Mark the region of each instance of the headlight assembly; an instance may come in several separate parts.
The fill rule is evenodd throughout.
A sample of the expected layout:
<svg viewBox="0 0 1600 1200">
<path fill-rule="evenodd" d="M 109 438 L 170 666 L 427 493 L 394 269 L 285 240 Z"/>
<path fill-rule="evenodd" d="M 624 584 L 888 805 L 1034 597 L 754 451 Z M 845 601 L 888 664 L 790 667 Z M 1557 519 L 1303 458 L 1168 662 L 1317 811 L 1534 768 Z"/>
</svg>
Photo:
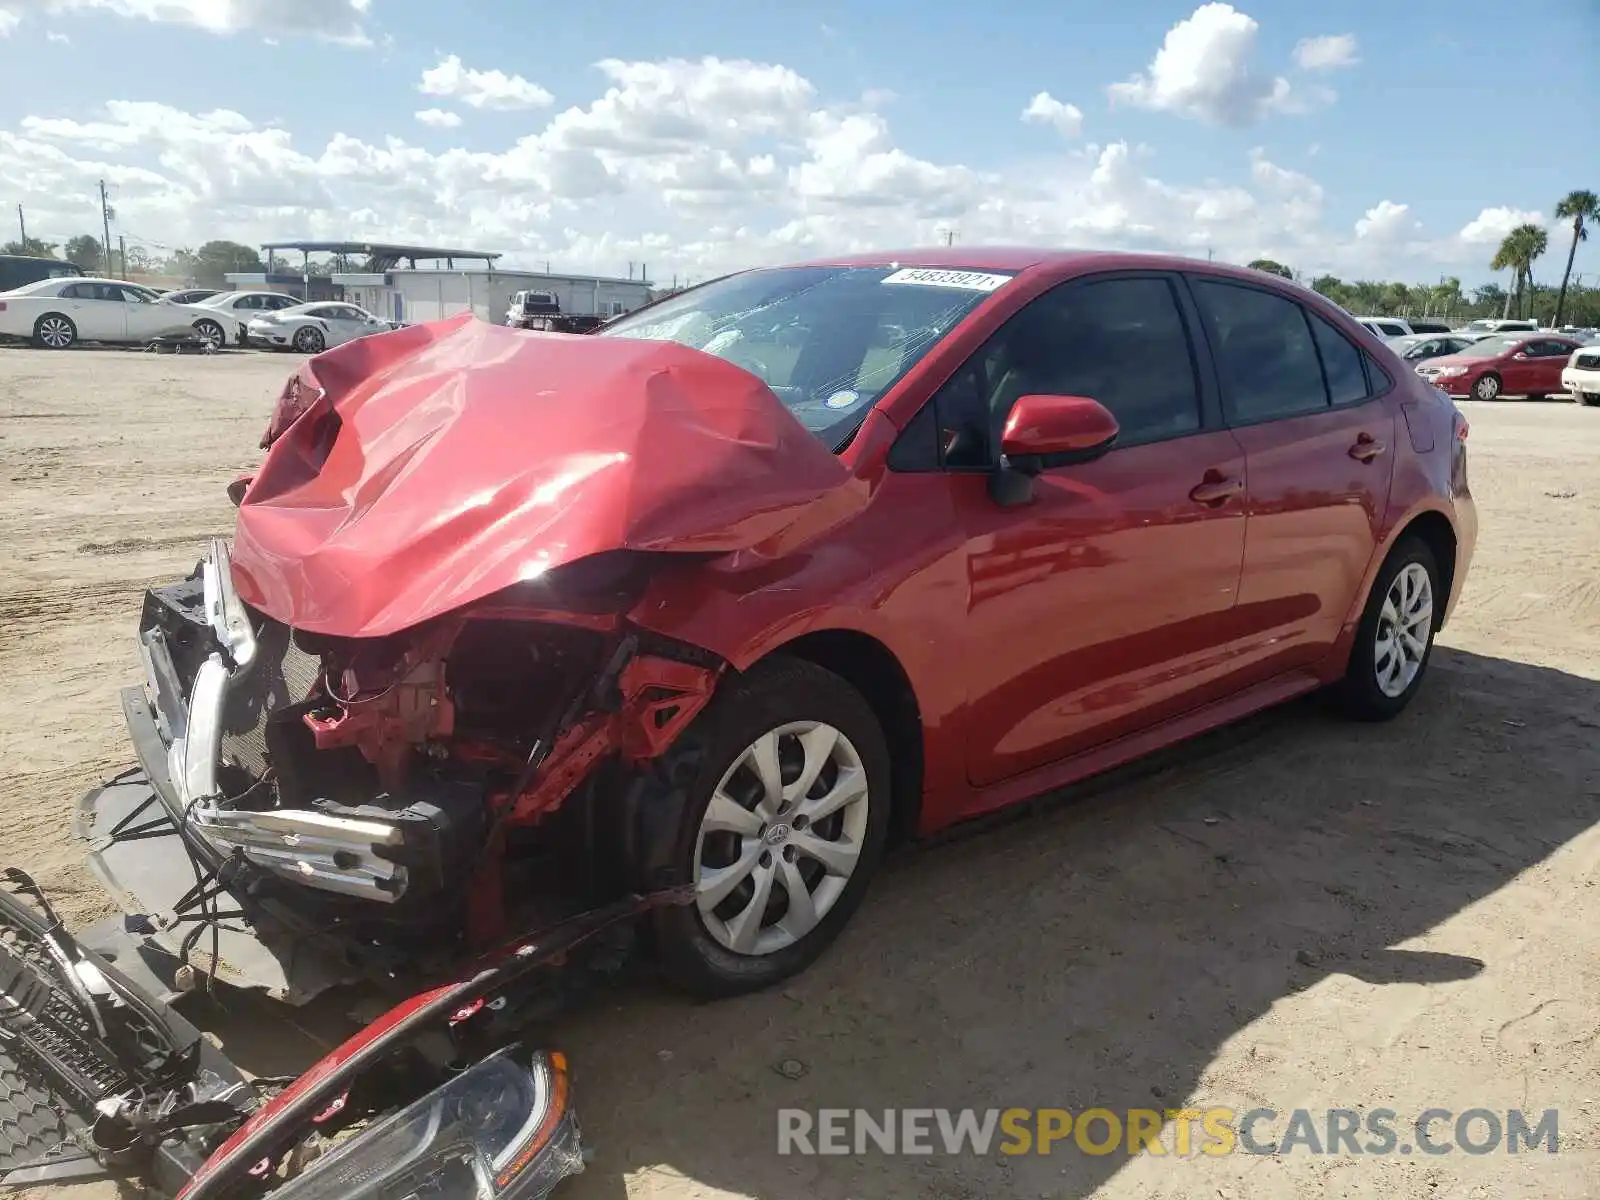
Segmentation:
<svg viewBox="0 0 1600 1200">
<path fill-rule="evenodd" d="M 583 1170 L 578 1127 L 570 1102 L 568 1071 L 564 1056 L 514 1048 L 486 1058 L 401 1111 L 387 1117 L 318 1161 L 302 1176 L 273 1193 L 273 1200 L 516 1200 L 540 1200 L 563 1179 Z"/>
</svg>

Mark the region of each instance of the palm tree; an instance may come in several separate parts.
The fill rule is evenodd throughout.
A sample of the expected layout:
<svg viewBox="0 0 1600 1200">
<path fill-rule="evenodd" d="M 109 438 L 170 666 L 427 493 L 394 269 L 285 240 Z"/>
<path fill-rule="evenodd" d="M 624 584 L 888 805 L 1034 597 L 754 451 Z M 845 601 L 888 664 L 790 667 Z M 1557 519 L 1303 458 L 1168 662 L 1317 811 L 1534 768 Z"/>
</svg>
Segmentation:
<svg viewBox="0 0 1600 1200">
<path fill-rule="evenodd" d="M 1556 206 L 1555 213 L 1557 219 L 1572 220 L 1573 235 L 1565 270 L 1558 295 L 1554 318 L 1552 324 L 1557 327 L 1561 326 L 1568 285 L 1578 244 L 1587 239 L 1588 233 L 1585 223 L 1591 221 L 1600 223 L 1600 196 L 1589 190 L 1577 190 L 1570 193 Z"/>
<path fill-rule="evenodd" d="M 1491 270 L 1513 270 L 1513 293 L 1507 295 L 1506 313 L 1510 312 L 1512 296 L 1514 292 L 1519 317 L 1522 312 L 1522 302 L 1526 287 L 1531 287 L 1531 270 L 1533 262 L 1548 249 L 1548 234 L 1542 227 L 1532 224 L 1522 224 L 1510 231 L 1503 240 L 1491 264 Z"/>
</svg>

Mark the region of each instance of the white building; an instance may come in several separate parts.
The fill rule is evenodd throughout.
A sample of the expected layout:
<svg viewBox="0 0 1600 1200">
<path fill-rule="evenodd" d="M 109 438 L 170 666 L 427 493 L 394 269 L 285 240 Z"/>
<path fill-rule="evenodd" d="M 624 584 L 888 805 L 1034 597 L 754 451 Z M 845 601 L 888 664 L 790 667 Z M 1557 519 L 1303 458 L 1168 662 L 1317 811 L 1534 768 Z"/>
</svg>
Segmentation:
<svg viewBox="0 0 1600 1200">
<path fill-rule="evenodd" d="M 265 271 L 227 274 L 227 282 L 234 288 L 283 290 L 307 299 L 341 299 L 357 305 L 384 319 L 415 323 L 439 319 L 467 311 L 496 324 L 504 322 L 511 295 L 526 290 L 554 293 L 564 314 L 612 317 L 642 306 L 649 300 L 650 285 L 644 277 L 633 279 L 497 269 L 498 253 L 389 243 L 337 242 L 275 242 L 260 247 L 265 253 Z M 333 255 L 332 276 L 311 275 L 311 254 Z"/>
<path fill-rule="evenodd" d="M 342 290 L 343 298 L 384 319 L 416 323 L 439 319 L 469 310 L 495 324 L 503 323 L 512 294 L 531 289 L 555 294 L 563 313 L 612 317 L 642 306 L 649 300 L 650 285 L 644 280 L 478 268 L 465 270 L 395 269 L 380 274 L 335 273 L 330 281 Z"/>
</svg>

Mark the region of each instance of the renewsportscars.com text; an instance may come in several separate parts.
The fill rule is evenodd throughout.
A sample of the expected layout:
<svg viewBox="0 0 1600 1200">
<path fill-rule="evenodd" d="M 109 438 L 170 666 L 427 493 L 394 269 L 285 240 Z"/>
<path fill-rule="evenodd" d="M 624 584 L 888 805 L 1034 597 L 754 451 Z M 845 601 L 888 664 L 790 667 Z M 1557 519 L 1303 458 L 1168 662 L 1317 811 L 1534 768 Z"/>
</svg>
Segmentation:
<svg viewBox="0 0 1600 1200">
<path fill-rule="evenodd" d="M 1064 1109 L 782 1109 L 778 1111 L 778 1151 L 780 1155 L 992 1155 L 1046 1155 L 1057 1153 L 1194 1156 L 1255 1155 L 1412 1155 L 1558 1153 L 1560 1116 L 1554 1108 L 1535 1113 L 1477 1107 L 1459 1111 L 1434 1107 L 1406 1117 L 1388 1109 L 1291 1110 L 1207 1108 L 1113 1110 L 1095 1107 L 1076 1112 Z"/>
</svg>

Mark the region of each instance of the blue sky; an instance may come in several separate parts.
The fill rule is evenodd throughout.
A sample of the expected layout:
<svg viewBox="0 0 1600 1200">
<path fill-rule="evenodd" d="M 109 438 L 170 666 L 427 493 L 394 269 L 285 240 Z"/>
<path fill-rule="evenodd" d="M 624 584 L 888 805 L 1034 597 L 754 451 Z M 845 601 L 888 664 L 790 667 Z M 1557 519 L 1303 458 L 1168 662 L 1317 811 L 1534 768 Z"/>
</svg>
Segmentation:
<svg viewBox="0 0 1600 1200">
<path fill-rule="evenodd" d="M 1355 0 L 1332 6 L 1264 0 L 1205 6 L 1149 0 L 1023 0 L 1004 6 L 937 0 L 773 6 L 703 2 L 527 5 L 478 0 L 0 0 L 0 204 L 25 203 L 42 235 L 81 233 L 84 183 L 111 174 L 120 227 L 155 247 L 222 237 L 426 235 L 616 272 L 631 257 L 685 273 L 836 248 L 925 241 L 950 228 L 962 239 L 1167 247 L 1228 257 L 1273 254 L 1304 270 L 1424 278 L 1448 272 L 1479 283 L 1499 234 L 1523 217 L 1549 223 L 1558 197 L 1579 185 L 1600 191 L 1600 160 L 1579 114 L 1600 112 L 1600 73 L 1554 69 L 1573 48 L 1600 45 L 1600 0 L 1388 4 Z M 706 57 L 770 69 L 752 93 L 727 68 L 708 80 Z M 1081 114 L 1051 123 L 1020 115 L 1038 93 Z M 453 95 L 423 95 L 423 74 L 457 58 Z M 1567 236 L 1556 229 L 1536 277 L 1559 275 Z M 598 71 L 600 60 L 669 65 L 644 75 Z M 1297 45 L 1332 37 L 1321 60 L 1297 59 Z M 1170 32 L 1188 23 L 1164 70 L 1157 56 Z M 1579 270 L 1600 271 L 1600 249 L 1580 249 Z M 610 111 L 593 110 L 610 85 L 624 93 Z M 107 102 L 142 102 L 109 116 Z M 1144 86 L 1107 94 L 1138 75 Z"/>
</svg>

